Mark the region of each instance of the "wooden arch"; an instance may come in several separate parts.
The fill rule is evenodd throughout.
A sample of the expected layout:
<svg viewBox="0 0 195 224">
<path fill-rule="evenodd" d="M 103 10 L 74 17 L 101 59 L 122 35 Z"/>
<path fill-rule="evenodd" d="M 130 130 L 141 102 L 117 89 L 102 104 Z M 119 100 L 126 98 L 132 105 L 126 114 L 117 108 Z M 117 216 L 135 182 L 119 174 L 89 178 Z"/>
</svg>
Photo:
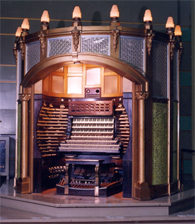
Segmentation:
<svg viewBox="0 0 195 224">
<path fill-rule="evenodd" d="M 116 58 L 100 54 L 92 53 L 78 53 L 77 59 L 77 63 L 85 63 L 94 64 L 109 68 L 111 70 L 115 72 L 119 75 L 128 79 L 133 82 L 134 82 L 141 87 L 140 91 L 148 91 L 148 83 L 145 77 L 135 69 L 126 63 Z M 74 58 L 72 54 L 63 54 L 61 55 L 53 56 L 46 59 L 42 61 L 33 67 L 25 76 L 21 84 L 23 88 L 29 87 L 33 84 L 44 78 L 52 72 L 60 67 L 70 64 L 74 64 Z"/>
</svg>

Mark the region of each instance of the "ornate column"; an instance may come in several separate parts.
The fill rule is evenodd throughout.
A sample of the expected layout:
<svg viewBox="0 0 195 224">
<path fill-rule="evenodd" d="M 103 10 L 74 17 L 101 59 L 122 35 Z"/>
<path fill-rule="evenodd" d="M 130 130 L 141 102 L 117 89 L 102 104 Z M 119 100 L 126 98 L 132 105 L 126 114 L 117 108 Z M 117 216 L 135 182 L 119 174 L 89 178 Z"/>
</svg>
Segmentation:
<svg viewBox="0 0 195 224">
<path fill-rule="evenodd" d="M 18 192 L 23 193 L 30 193 L 30 179 L 28 176 L 28 102 L 30 99 L 30 95 L 28 94 L 20 94 L 19 97 L 20 102 L 21 100 L 22 106 L 22 116 L 21 123 L 22 121 L 21 128 L 21 164 L 20 177 L 17 181 L 16 187 Z"/>
<path fill-rule="evenodd" d="M 148 92 L 144 91 L 139 91 L 141 92 L 136 92 L 136 97 L 138 100 L 138 180 L 135 187 L 135 197 L 138 199 L 142 200 L 146 200 L 150 199 L 150 190 L 145 180 L 145 99 L 147 99 L 149 94 Z"/>
</svg>

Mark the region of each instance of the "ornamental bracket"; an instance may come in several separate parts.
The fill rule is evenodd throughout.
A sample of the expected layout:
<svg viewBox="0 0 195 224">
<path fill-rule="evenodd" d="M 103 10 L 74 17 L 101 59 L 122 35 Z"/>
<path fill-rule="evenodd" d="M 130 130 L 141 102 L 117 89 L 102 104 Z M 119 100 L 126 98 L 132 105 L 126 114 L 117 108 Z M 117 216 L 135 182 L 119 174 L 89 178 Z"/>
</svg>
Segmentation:
<svg viewBox="0 0 195 224">
<path fill-rule="evenodd" d="M 41 58 L 44 58 L 46 54 L 46 36 L 44 31 L 42 30 L 41 29 L 39 36 L 40 44 L 40 48 Z"/>
<path fill-rule="evenodd" d="M 29 94 L 19 94 L 19 100 L 22 101 L 29 101 L 31 97 Z"/>
<path fill-rule="evenodd" d="M 79 43 L 80 32 L 77 28 L 75 25 L 74 30 L 71 31 L 73 39 L 74 50 L 77 52 Z"/>
<path fill-rule="evenodd" d="M 149 92 L 147 91 L 137 91 L 139 92 L 135 92 L 137 93 L 135 94 L 137 99 L 140 100 L 144 100 L 148 98 L 149 94 Z"/>
<path fill-rule="evenodd" d="M 113 42 L 113 46 L 115 51 L 115 53 L 119 42 L 120 31 L 117 27 L 116 25 L 116 28 L 113 30 L 112 31 Z"/>
<path fill-rule="evenodd" d="M 152 29 L 148 32 L 147 37 L 147 51 L 149 56 L 151 53 L 152 45 L 152 41 L 154 37 L 154 33 L 152 31 Z"/>
</svg>

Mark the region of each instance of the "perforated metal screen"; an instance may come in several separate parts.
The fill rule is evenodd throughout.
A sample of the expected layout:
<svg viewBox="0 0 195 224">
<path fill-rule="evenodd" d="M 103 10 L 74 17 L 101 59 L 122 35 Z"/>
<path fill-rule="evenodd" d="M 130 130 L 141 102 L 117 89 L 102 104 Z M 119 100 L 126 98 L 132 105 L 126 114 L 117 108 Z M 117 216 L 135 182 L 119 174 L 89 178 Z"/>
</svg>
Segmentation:
<svg viewBox="0 0 195 224">
<path fill-rule="evenodd" d="M 168 72 L 168 46 L 166 43 L 154 40 L 153 42 L 152 53 L 153 58 L 152 56 L 153 61 L 152 65 L 153 73 L 153 96 L 156 97 L 167 98 L 168 96 Z"/>
<path fill-rule="evenodd" d="M 40 62 L 40 42 L 38 41 L 34 42 L 33 42 L 26 45 L 26 71 L 25 71 L 26 73 L 35 65 Z"/>
<path fill-rule="evenodd" d="M 144 64 L 145 57 L 145 53 L 144 48 L 145 50 L 144 43 L 144 38 L 135 37 L 131 37 L 121 36 L 120 39 L 120 58 L 123 62 L 124 61 L 129 64 L 135 68 L 140 72 L 143 74 L 144 74 L 145 70 L 145 62 Z"/>
<path fill-rule="evenodd" d="M 48 45 L 47 50 L 48 48 L 47 56 L 50 57 L 56 55 L 62 54 L 69 53 L 71 52 L 72 44 L 71 46 L 72 38 L 73 37 L 63 37 L 59 38 L 52 38 L 48 39 Z"/>
<path fill-rule="evenodd" d="M 110 36 L 106 35 L 93 35 L 95 36 L 86 35 L 81 37 L 81 52 L 89 52 L 102 54 L 106 55 L 110 55 Z"/>
</svg>

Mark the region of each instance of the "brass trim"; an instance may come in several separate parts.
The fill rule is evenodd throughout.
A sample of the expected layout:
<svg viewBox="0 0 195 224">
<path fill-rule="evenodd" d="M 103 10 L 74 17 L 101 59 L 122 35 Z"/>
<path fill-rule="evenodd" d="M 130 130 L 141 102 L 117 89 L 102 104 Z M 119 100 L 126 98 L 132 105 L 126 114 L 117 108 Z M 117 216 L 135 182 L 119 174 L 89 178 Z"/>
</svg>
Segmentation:
<svg viewBox="0 0 195 224">
<path fill-rule="evenodd" d="M 15 81 L 0 81 L 0 83 L 18 83 Z"/>
<path fill-rule="evenodd" d="M 5 67 L 3 66 L 8 67 L 16 67 L 15 63 L 14 65 L 10 64 L 0 64 L 0 67 Z"/>
</svg>

